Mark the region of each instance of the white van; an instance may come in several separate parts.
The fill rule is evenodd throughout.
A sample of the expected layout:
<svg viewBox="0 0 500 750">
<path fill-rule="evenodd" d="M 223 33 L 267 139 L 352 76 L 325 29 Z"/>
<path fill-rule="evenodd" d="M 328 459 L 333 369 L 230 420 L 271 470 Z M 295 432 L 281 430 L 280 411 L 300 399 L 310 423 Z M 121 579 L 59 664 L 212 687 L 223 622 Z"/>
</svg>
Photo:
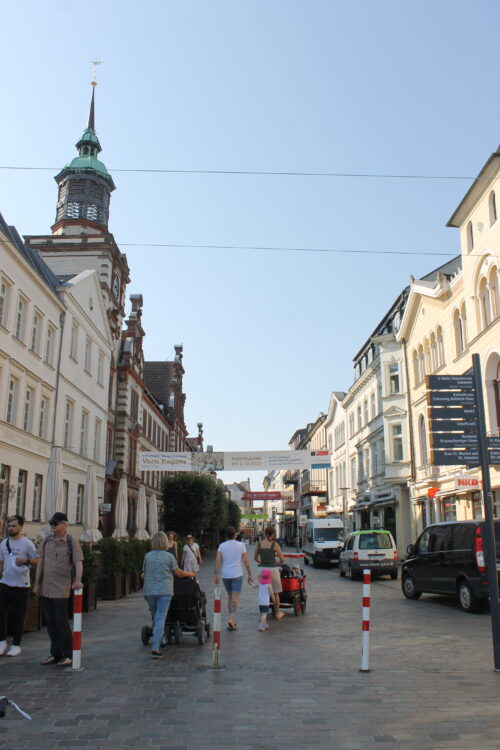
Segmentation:
<svg viewBox="0 0 500 750">
<path fill-rule="evenodd" d="M 322 564 L 329 565 L 338 563 L 340 552 L 343 546 L 344 538 L 343 520 L 335 519 L 322 518 L 307 520 L 302 528 L 302 550 L 305 554 L 305 563 L 308 564 L 310 557 L 315 568 Z"/>
</svg>

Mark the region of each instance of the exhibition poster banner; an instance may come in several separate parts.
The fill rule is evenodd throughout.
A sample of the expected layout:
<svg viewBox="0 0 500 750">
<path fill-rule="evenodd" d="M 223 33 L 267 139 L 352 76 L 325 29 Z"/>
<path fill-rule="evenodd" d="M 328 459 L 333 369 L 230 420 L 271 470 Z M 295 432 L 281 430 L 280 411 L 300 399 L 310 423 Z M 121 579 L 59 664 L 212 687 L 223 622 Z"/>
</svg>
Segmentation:
<svg viewBox="0 0 500 750">
<path fill-rule="evenodd" d="M 139 451 L 138 456 L 138 471 L 188 471 L 205 473 L 229 470 L 235 471 L 244 470 L 278 470 L 327 469 L 331 468 L 331 459 L 329 451 L 318 451 L 299 450 L 295 451 L 233 452 L 159 452 Z"/>
</svg>

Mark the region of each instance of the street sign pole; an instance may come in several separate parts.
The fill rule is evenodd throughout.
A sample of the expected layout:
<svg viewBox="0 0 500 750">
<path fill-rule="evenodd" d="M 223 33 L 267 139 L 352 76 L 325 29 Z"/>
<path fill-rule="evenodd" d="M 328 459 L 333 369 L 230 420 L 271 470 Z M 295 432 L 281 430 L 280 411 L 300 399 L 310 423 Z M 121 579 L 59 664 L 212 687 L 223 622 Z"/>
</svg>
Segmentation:
<svg viewBox="0 0 500 750">
<path fill-rule="evenodd" d="M 484 505 L 485 509 L 485 526 L 486 560 L 490 599 L 491 620 L 495 671 L 500 671 L 500 617 L 496 554 L 496 549 L 489 465 L 489 457 L 482 386 L 480 359 L 478 354 L 472 355 L 478 414 L 479 436 L 479 453 L 482 473 Z"/>
</svg>

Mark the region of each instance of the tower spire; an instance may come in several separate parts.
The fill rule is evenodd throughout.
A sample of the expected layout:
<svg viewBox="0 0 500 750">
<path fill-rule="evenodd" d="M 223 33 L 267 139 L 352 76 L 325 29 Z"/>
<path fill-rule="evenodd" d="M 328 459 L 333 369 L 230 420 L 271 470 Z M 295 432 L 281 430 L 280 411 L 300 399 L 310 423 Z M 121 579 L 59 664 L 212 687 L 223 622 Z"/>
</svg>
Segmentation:
<svg viewBox="0 0 500 750">
<path fill-rule="evenodd" d="M 96 75 L 96 71 L 97 65 L 101 64 L 101 61 L 95 60 L 92 61 L 93 69 L 93 79 L 91 83 L 92 87 L 92 94 L 87 127 L 88 129 L 95 130 L 95 119 L 94 115 L 95 111 L 95 88 L 97 85 Z"/>
</svg>

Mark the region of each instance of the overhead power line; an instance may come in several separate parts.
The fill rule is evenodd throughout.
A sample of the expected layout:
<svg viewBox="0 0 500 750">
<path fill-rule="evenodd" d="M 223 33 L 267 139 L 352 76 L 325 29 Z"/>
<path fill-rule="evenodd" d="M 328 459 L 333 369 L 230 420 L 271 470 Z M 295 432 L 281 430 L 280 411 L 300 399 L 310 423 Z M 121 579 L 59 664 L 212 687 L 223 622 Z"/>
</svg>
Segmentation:
<svg viewBox="0 0 500 750">
<path fill-rule="evenodd" d="M 118 247 L 148 247 L 152 248 L 189 249 L 239 250 L 260 251 L 295 252 L 326 253 L 353 254 L 377 255 L 381 254 L 385 255 L 426 256 L 439 256 L 454 257 L 460 254 L 456 251 L 451 252 L 422 251 L 409 251 L 375 250 L 331 248 L 297 247 L 271 246 L 253 246 L 206 244 L 153 243 L 146 243 L 142 242 L 138 243 L 118 242 Z"/>
<path fill-rule="evenodd" d="M 337 172 L 276 171 L 237 170 L 167 169 L 131 168 L 108 168 L 108 172 L 137 173 L 218 175 L 263 176 L 305 177 L 344 178 L 360 179 L 439 180 L 459 180 L 463 181 L 480 180 L 492 182 L 500 179 L 500 177 L 452 175 L 406 174 L 373 173 Z M 24 171 L 50 171 L 59 172 L 62 167 L 24 166 L 0 165 L 0 170 Z"/>
</svg>

